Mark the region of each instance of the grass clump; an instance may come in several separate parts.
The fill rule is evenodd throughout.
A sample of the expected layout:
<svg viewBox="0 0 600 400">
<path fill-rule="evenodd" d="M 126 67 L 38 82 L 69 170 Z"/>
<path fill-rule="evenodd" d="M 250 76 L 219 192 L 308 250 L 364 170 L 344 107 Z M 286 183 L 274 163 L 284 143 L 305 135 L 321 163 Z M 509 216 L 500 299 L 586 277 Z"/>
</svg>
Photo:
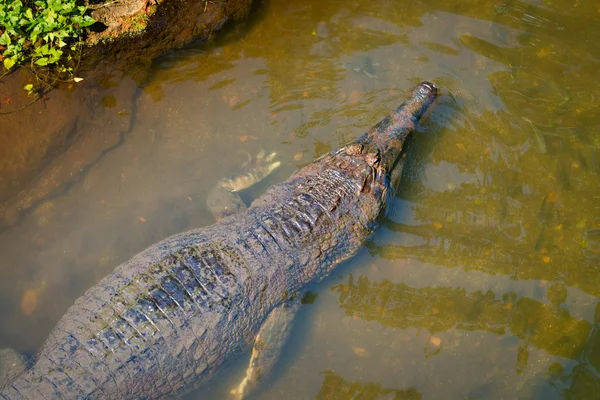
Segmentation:
<svg viewBox="0 0 600 400">
<path fill-rule="evenodd" d="M 66 65 L 72 56 L 68 54 L 68 50 L 75 51 L 81 42 L 80 37 L 84 32 L 84 28 L 91 25 L 95 22 L 90 16 L 84 15 L 87 9 L 85 5 L 78 5 L 76 0 L 0 0 L 0 51 L 2 64 L 6 72 L 17 66 L 29 63 L 34 67 L 55 66 L 58 72 L 72 72 L 72 68 Z"/>
</svg>

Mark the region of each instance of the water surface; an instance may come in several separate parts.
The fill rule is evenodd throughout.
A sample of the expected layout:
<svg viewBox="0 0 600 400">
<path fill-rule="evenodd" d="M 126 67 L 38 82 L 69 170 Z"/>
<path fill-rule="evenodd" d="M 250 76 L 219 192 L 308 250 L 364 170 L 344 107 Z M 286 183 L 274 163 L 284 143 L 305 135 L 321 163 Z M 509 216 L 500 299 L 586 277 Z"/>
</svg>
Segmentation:
<svg viewBox="0 0 600 400">
<path fill-rule="evenodd" d="M 584 1 L 436 1 L 398 2 L 384 0 L 331 2 L 295 0 L 262 2 L 247 25 L 232 30 L 214 45 L 193 45 L 157 60 L 143 81 L 138 80 L 133 103 L 119 91 L 133 80 L 119 73 L 101 88 L 104 110 L 87 140 L 102 146 L 101 134 L 121 139 L 90 167 L 74 172 L 79 177 L 58 194 L 37 203 L 13 225 L 0 233 L 0 347 L 13 347 L 32 355 L 68 306 L 89 287 L 140 250 L 169 235 L 213 222 L 203 200 L 219 178 L 236 171 L 249 154 L 275 150 L 283 166 L 264 183 L 244 194 L 250 201 L 268 185 L 284 180 L 294 170 L 363 133 L 398 105 L 416 83 L 426 78 L 438 84 L 443 94 L 413 140 L 402 186 L 381 229 L 350 262 L 344 264 L 316 289 L 315 303 L 303 307 L 278 372 L 259 398 L 378 399 L 590 399 L 600 397 L 600 337 L 598 333 L 600 282 L 600 116 L 597 73 L 600 62 L 599 6 Z M 226 368 L 213 383 L 189 398 L 223 398 L 242 376 L 246 358 Z M 64 165 L 77 163 L 82 157 L 75 146 L 63 154 Z"/>
</svg>

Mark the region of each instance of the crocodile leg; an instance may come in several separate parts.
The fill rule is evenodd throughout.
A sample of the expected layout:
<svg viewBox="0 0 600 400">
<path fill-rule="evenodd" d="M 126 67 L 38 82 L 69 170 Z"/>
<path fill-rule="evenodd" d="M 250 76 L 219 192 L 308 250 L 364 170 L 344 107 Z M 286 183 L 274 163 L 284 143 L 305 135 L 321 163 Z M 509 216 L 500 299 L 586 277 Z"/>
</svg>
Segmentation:
<svg viewBox="0 0 600 400">
<path fill-rule="evenodd" d="M 26 363 L 24 357 L 14 350 L 12 349 L 0 349 L 0 389 L 10 382 L 12 382 L 17 375 L 26 370 Z"/>
<path fill-rule="evenodd" d="M 233 177 L 227 177 L 220 180 L 210 192 L 207 198 L 207 206 L 217 221 L 235 213 L 246 210 L 246 206 L 239 195 L 238 192 L 248 188 L 263 180 L 277 168 L 282 164 L 278 161 L 272 162 L 277 153 L 274 152 L 268 155 L 262 150 L 256 156 L 254 160 L 243 165 L 245 171 L 240 174 Z"/>
<path fill-rule="evenodd" d="M 277 361 L 288 338 L 292 328 L 295 316 L 301 305 L 300 301 L 296 300 L 291 302 L 287 302 L 276 308 L 269 314 L 259 331 L 253 347 L 248 369 L 246 371 L 246 375 L 238 387 L 231 392 L 235 399 L 243 399 L 247 397 L 256 390 L 260 383 L 268 377 Z"/>
</svg>

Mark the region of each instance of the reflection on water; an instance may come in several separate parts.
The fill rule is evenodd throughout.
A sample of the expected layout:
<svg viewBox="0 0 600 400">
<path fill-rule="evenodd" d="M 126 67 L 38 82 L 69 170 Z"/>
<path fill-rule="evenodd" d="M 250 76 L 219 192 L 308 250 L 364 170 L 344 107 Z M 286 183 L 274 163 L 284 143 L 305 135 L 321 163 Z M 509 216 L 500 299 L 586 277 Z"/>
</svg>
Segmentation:
<svg viewBox="0 0 600 400">
<path fill-rule="evenodd" d="M 380 399 L 387 398 L 399 400 L 418 400 L 422 399 L 422 395 L 414 389 L 396 389 L 382 388 L 380 384 L 374 383 L 361 383 L 348 381 L 337 375 L 332 370 L 328 370 L 323 372 L 325 376 L 321 389 L 315 398 L 319 400 L 342 399 Z"/>
<path fill-rule="evenodd" d="M 346 2 L 272 1 L 260 4 L 252 20 L 212 46 L 193 45 L 157 60 L 145 81 L 139 83 L 134 104 L 120 92 L 118 74 L 99 89 L 108 113 L 132 116 L 133 126 L 124 137 L 122 125 L 106 123 L 105 136 L 122 138 L 89 168 L 69 169 L 78 159 L 76 148 L 41 179 L 46 188 L 62 185 L 57 170 L 73 177 L 60 193 L 40 202 L 0 235 L 0 345 L 33 353 L 66 308 L 78 295 L 136 252 L 170 234 L 212 223 L 204 201 L 212 185 L 260 150 L 276 151 L 283 166 L 268 179 L 270 184 L 284 179 L 295 169 L 364 132 L 397 105 L 416 81 L 432 79 L 444 93 L 412 144 L 402 187 L 381 229 L 360 254 L 319 287 L 317 300 L 304 308 L 281 369 L 261 398 L 457 398 L 591 399 L 600 397 L 600 342 L 597 307 L 600 284 L 600 120 L 597 73 L 600 60 L 598 10 L 591 2 L 446 1 L 392 2 L 383 0 Z M 242 375 L 245 359 L 229 368 L 207 389 L 213 398 L 224 397 Z M 264 185 L 244 194 L 250 200 L 264 190 Z M 87 133 L 90 144 L 99 138 Z"/>
<path fill-rule="evenodd" d="M 525 344 L 542 348 L 552 355 L 575 359 L 579 358 L 591 329 L 591 324 L 584 320 L 573 318 L 570 313 L 559 306 L 563 299 L 556 300 L 553 307 L 527 297 L 518 297 L 515 292 L 507 292 L 497 295 L 491 291 L 467 293 L 464 288 L 430 287 L 415 289 L 402 283 L 394 284 L 389 281 L 371 282 L 366 277 L 362 277 L 355 283 L 351 274 L 348 284 L 333 285 L 332 290 L 340 293 L 339 306 L 354 317 L 381 323 L 382 325 L 404 329 L 408 327 L 424 328 L 432 334 L 456 329 L 464 331 L 482 330 L 504 336 L 508 332 L 517 337 Z M 558 288 L 554 286 L 548 289 L 548 297 L 552 291 L 556 292 Z"/>
</svg>

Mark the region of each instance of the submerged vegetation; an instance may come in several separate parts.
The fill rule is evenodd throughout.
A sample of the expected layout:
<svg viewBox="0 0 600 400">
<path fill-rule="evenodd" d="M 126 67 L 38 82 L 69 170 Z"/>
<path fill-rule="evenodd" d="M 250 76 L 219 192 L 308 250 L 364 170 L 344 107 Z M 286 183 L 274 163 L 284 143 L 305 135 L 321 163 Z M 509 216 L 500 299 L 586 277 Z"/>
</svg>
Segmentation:
<svg viewBox="0 0 600 400">
<path fill-rule="evenodd" d="M 73 71 L 70 63 L 74 53 L 80 45 L 84 29 L 96 22 L 89 16 L 85 15 L 87 7 L 76 0 L 16 0 L 6 1 L 2 0 L 0 4 L 0 51 L 3 67 L 7 72 L 19 65 L 30 65 L 34 67 L 54 66 L 59 73 Z"/>
</svg>

